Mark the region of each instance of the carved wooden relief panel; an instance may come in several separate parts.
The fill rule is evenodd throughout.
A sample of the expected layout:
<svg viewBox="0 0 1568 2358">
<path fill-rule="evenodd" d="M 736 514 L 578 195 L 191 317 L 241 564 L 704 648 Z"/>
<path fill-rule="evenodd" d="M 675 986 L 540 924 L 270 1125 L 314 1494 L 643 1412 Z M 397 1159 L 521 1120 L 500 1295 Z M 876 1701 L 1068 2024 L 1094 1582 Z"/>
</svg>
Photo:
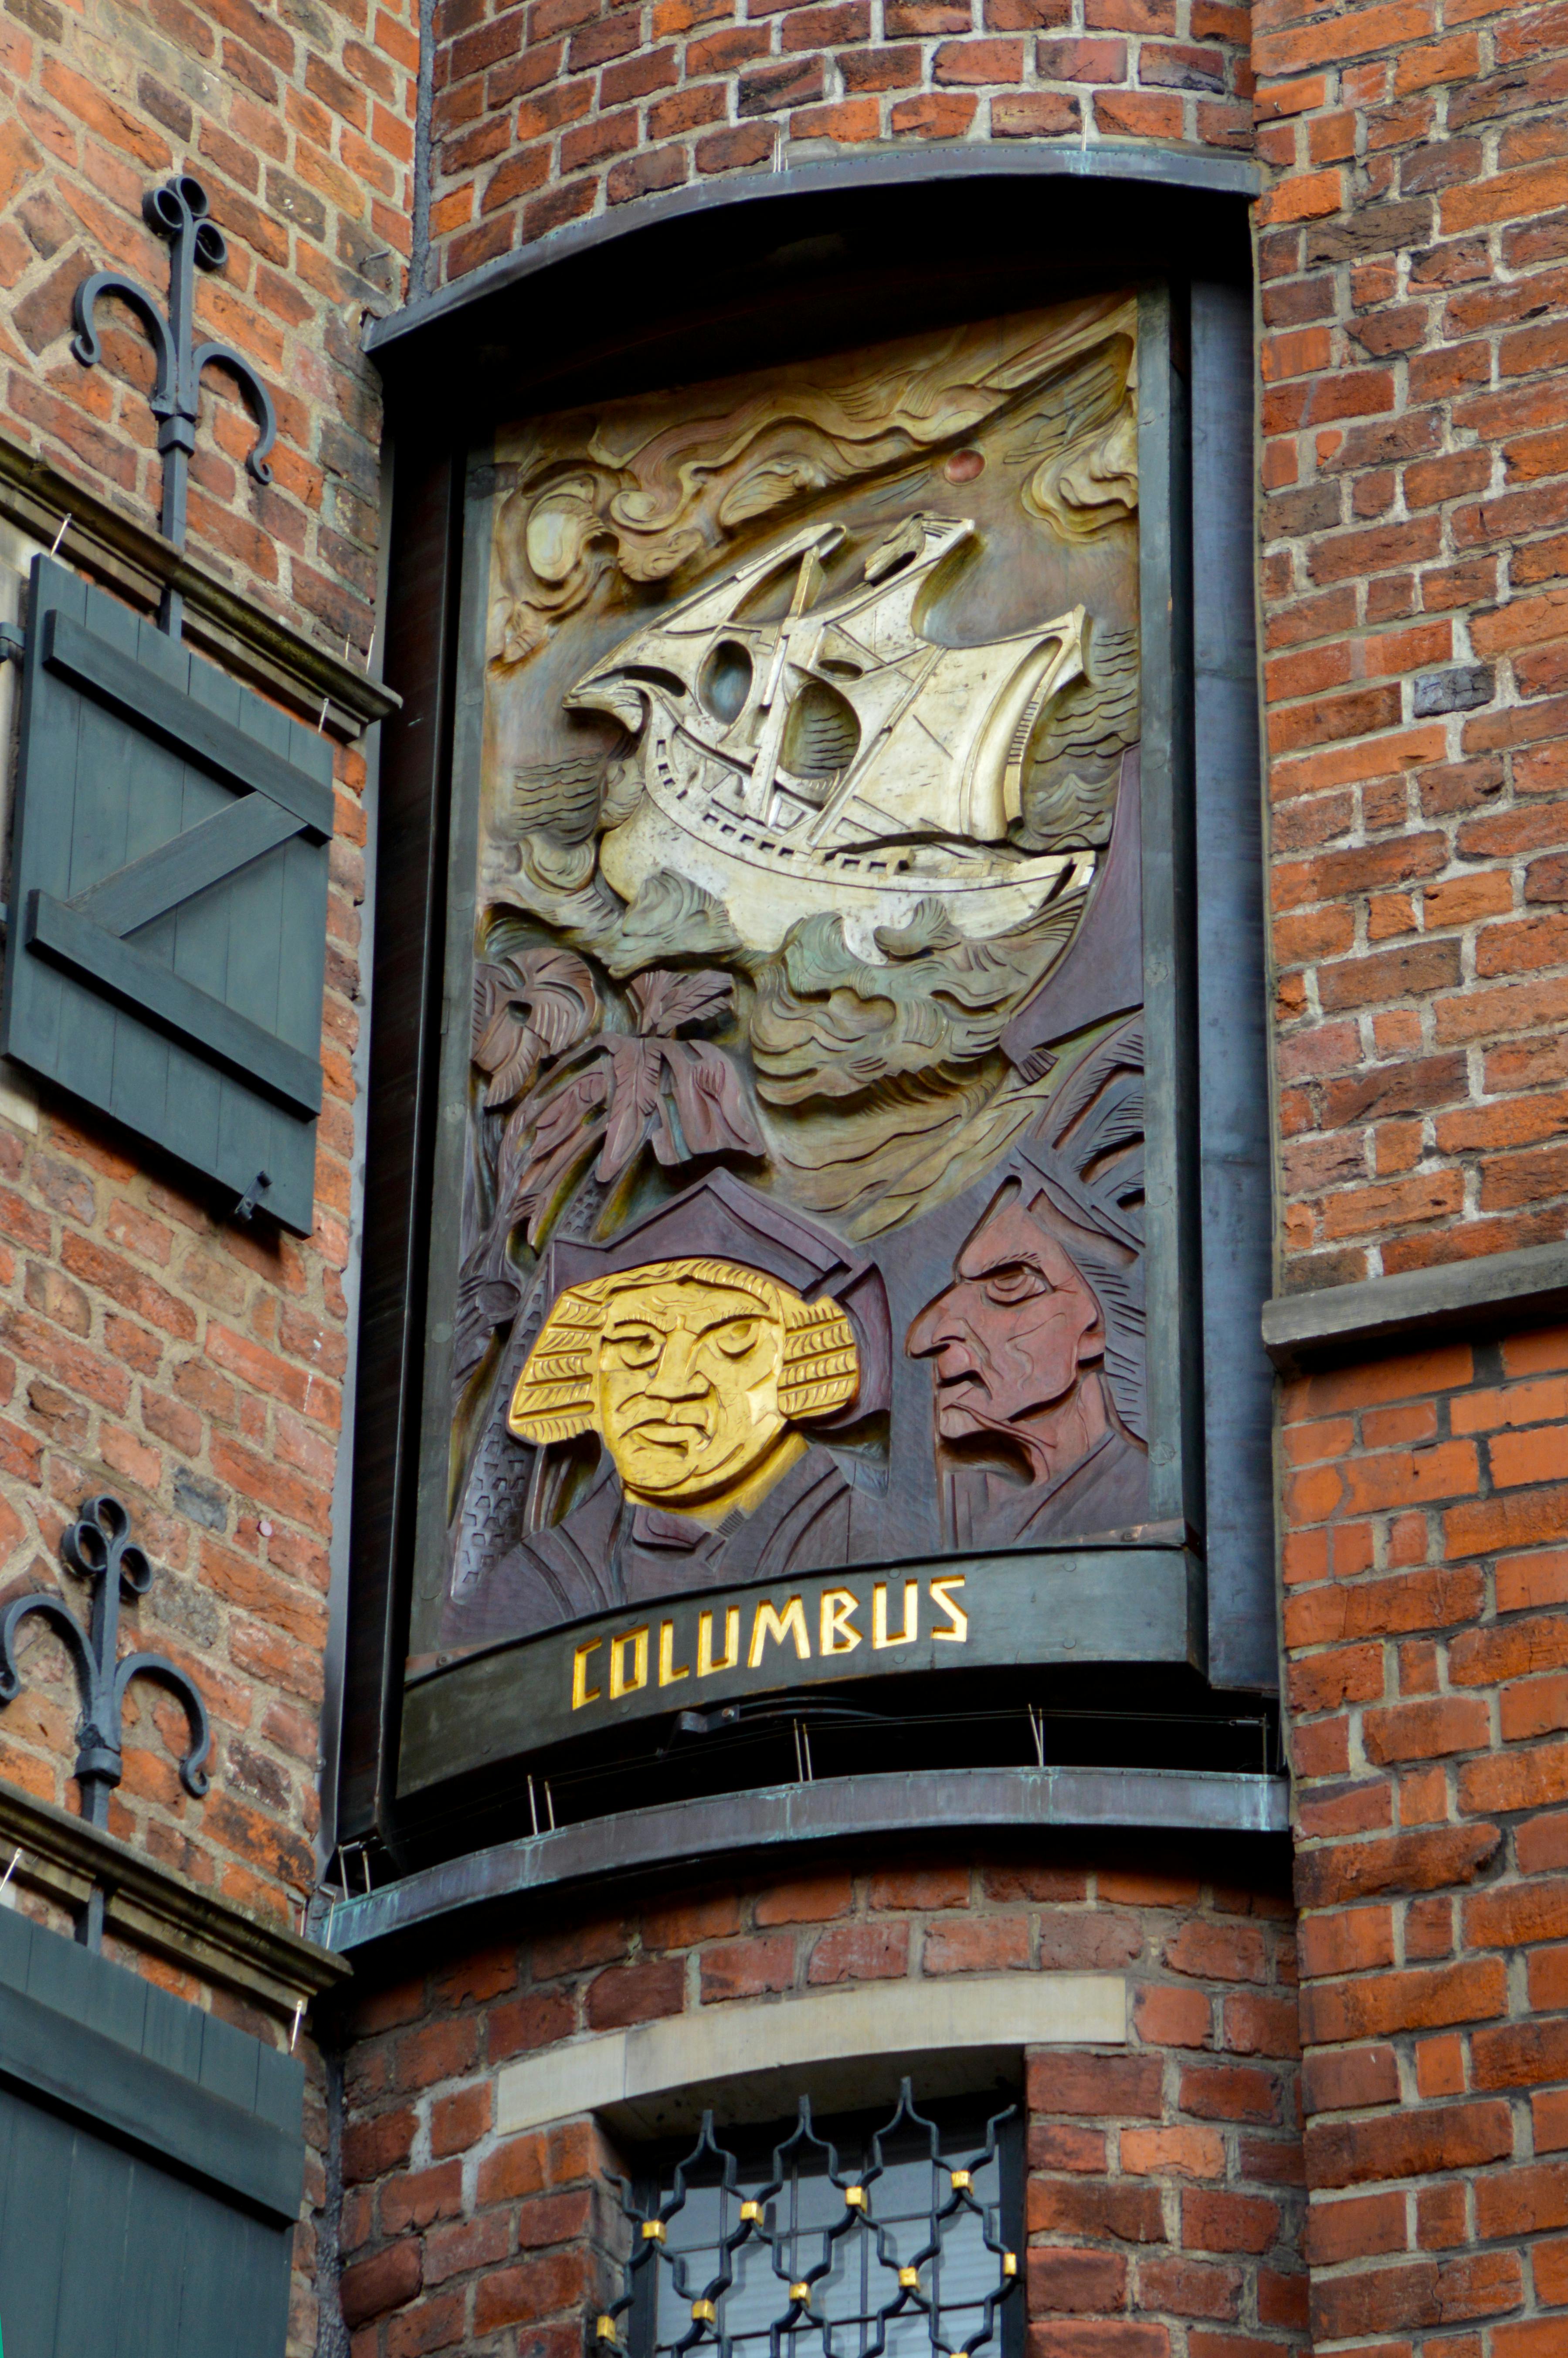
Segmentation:
<svg viewBox="0 0 1568 2358">
<path fill-rule="evenodd" d="M 496 441 L 466 1133 L 449 1395 L 450 1455 L 438 1606 L 414 1642 L 424 1661 L 610 1619 L 719 1590 L 787 1588 L 834 1571 L 1140 1544 L 1151 1517 L 1144 1303 L 1144 1116 L 1140 787 L 1138 305 L 1118 294 L 521 425 Z"/>
</svg>

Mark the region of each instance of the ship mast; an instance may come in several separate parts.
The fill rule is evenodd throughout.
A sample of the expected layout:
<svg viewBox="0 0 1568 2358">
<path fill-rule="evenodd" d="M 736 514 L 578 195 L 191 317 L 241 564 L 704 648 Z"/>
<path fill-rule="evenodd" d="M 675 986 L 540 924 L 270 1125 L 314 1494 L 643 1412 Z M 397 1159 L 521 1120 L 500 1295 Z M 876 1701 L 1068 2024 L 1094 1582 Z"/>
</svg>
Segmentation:
<svg viewBox="0 0 1568 2358">
<path fill-rule="evenodd" d="M 824 579 L 823 556 L 833 552 L 844 536 L 843 526 L 827 526 L 802 553 L 788 616 L 780 627 L 766 676 L 757 699 L 757 710 L 763 718 L 750 783 L 743 791 L 744 806 L 751 816 L 765 819 L 769 814 L 790 700 L 783 692 L 786 665 L 807 671 L 814 663 L 824 625 L 806 611 L 820 594 Z"/>
</svg>

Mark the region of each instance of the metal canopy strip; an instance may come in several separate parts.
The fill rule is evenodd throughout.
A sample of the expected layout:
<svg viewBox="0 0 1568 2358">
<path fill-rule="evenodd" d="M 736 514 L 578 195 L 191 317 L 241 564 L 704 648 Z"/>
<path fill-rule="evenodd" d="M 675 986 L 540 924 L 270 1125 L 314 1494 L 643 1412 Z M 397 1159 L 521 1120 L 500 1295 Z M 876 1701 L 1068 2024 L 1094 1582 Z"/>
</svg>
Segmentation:
<svg viewBox="0 0 1568 2358">
<path fill-rule="evenodd" d="M 319 1936 L 327 1948 L 347 1953 L 421 1924 L 492 1901 L 607 1875 L 643 1873 L 753 1849 L 878 1834 L 959 1833 L 962 1830 L 1110 1827 L 1279 1836 L 1289 1832 L 1289 1779 L 1261 1773 L 1051 1767 L 892 1773 L 714 1796 L 593 1820 L 504 1844 L 419 1871 L 385 1888 L 340 1902 L 328 1911 Z"/>
<path fill-rule="evenodd" d="M 389 357 L 436 327 L 499 293 L 600 244 L 683 218 L 810 195 L 982 178 L 1016 182 L 1074 178 L 1188 189 L 1250 200 L 1262 192 L 1262 167 L 1244 156 L 1157 147 L 1141 141 L 1074 146 L 1059 141 L 1000 151 L 972 142 L 945 150 L 820 158 L 779 171 L 738 173 L 731 182 L 689 186 L 644 197 L 583 222 L 564 227 L 520 252 L 507 254 L 365 327 L 364 348 L 375 358 Z"/>
</svg>

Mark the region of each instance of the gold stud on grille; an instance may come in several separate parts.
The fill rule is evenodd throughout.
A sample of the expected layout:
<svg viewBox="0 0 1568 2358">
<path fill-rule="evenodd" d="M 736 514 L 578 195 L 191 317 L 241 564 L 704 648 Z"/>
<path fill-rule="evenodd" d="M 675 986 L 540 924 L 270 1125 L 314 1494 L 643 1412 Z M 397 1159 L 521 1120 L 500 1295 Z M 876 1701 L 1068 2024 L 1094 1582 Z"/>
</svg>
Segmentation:
<svg viewBox="0 0 1568 2358">
<path fill-rule="evenodd" d="M 917 2289 L 919 2282 L 918 2270 L 913 2266 L 903 2266 L 898 2270 L 898 2283 L 903 2289 Z"/>
<path fill-rule="evenodd" d="M 1016 2255 L 1011 2251 L 1007 2251 L 1002 2254 L 1001 2262 L 1001 2272 L 1003 2277 L 1007 2278 L 1016 2277 L 1018 2266 Z"/>
<path fill-rule="evenodd" d="M 615 2320 L 606 2312 L 598 2316 L 596 2322 L 596 2337 L 600 2342 L 616 2345 L 617 2338 Z"/>
<path fill-rule="evenodd" d="M 665 2224 L 661 2219 L 642 2222 L 641 2232 L 643 2240 L 662 2244 L 666 2241 Z"/>
<path fill-rule="evenodd" d="M 811 2287 L 805 2280 L 791 2284 L 790 2290 L 790 2298 L 793 2302 L 809 2306 Z"/>
<path fill-rule="evenodd" d="M 951 2187 L 956 2190 L 968 2190 L 971 2184 L 971 2173 L 967 2169 L 957 2169 L 950 2173 Z"/>
<path fill-rule="evenodd" d="M 740 2215 L 741 2223 L 762 2223 L 763 2215 L 762 2205 L 754 2200 L 741 2202 Z"/>
<path fill-rule="evenodd" d="M 717 2321 L 717 2311 L 714 2302 L 706 2299 L 699 2299 L 691 2304 L 691 2312 L 694 2321 L 711 2324 Z"/>
<path fill-rule="evenodd" d="M 844 2191 L 844 2197 L 847 2207 L 859 2210 L 865 2210 L 866 2197 L 864 2187 L 857 2185 L 847 2188 Z"/>
</svg>

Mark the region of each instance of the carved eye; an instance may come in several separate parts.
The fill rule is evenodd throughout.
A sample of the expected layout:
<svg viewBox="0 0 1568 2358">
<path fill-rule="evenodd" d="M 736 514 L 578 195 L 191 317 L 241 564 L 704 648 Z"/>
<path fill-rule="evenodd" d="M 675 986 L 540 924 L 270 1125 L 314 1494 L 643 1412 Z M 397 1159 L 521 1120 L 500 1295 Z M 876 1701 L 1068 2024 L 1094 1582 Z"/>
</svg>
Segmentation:
<svg viewBox="0 0 1568 2358">
<path fill-rule="evenodd" d="M 1043 1273 L 1030 1263 L 1015 1262 L 1001 1265 L 988 1272 L 983 1282 L 983 1290 L 988 1300 L 1000 1307 L 1019 1303 L 1048 1293 L 1054 1290 Z"/>
<path fill-rule="evenodd" d="M 755 1345 L 761 1323 L 757 1318 L 741 1317 L 730 1321 L 713 1330 L 713 1338 L 720 1351 L 729 1357 L 738 1358 L 748 1353 Z"/>
<path fill-rule="evenodd" d="M 663 1338 L 655 1329 L 630 1327 L 617 1331 L 610 1339 L 610 1348 L 620 1363 L 626 1368 L 640 1368 L 654 1366 L 660 1355 Z"/>
</svg>

